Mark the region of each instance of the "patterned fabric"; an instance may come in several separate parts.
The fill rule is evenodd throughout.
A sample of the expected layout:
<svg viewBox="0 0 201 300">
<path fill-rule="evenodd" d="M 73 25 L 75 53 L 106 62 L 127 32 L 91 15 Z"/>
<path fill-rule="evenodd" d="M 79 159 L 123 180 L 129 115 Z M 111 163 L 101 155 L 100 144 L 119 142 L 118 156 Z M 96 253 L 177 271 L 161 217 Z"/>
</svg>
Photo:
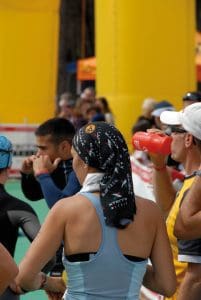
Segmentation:
<svg viewBox="0 0 201 300">
<path fill-rule="evenodd" d="M 6 138 L 5 136 L 1 135 L 0 136 L 0 169 L 3 169 L 11 167 L 12 161 L 12 146 L 11 141 Z"/>
<path fill-rule="evenodd" d="M 122 135 L 113 125 L 103 122 L 93 122 L 82 127 L 76 134 L 73 140 L 73 147 L 83 161 L 88 165 L 95 168 L 104 173 L 104 175 L 100 183 L 100 198 L 102 206 L 106 224 L 112 226 L 119 228 L 125 228 L 133 219 L 134 215 L 136 212 L 135 199 L 132 180 L 130 160 L 127 146 Z"/>
</svg>

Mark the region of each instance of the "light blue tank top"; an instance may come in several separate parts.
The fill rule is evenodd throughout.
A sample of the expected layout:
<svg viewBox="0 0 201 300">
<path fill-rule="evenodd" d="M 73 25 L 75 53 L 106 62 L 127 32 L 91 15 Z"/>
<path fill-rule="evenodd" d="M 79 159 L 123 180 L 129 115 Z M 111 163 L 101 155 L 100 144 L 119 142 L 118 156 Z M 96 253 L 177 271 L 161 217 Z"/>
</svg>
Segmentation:
<svg viewBox="0 0 201 300">
<path fill-rule="evenodd" d="M 102 239 L 100 247 L 98 251 L 89 261 L 75 262 L 69 262 L 65 256 L 63 256 L 63 262 L 68 275 L 68 288 L 64 297 L 65 300 L 100 300 L 104 299 L 113 300 L 121 299 L 123 300 L 130 299 L 135 300 L 139 299 L 139 293 L 144 274 L 146 269 L 147 261 L 146 259 L 139 262 L 134 262 L 127 259 L 122 253 L 118 245 L 117 236 L 117 228 L 106 226 L 104 220 L 102 208 L 98 197 L 90 193 L 82 192 L 81 194 L 88 198 L 96 209 L 97 214 L 100 220 L 102 231 Z"/>
</svg>

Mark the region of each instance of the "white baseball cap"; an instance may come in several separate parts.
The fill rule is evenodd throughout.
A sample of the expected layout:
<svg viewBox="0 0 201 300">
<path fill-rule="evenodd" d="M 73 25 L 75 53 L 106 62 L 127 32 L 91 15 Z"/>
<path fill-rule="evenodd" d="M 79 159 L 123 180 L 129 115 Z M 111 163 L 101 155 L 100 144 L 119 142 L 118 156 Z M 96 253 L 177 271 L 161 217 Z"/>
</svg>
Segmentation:
<svg viewBox="0 0 201 300">
<path fill-rule="evenodd" d="M 198 139 L 201 140 L 201 103 L 195 103 L 188 106 L 183 110 L 178 112 L 172 111 L 165 111 L 160 115 L 160 119 L 162 123 L 169 125 L 180 125 L 188 132 Z"/>
</svg>

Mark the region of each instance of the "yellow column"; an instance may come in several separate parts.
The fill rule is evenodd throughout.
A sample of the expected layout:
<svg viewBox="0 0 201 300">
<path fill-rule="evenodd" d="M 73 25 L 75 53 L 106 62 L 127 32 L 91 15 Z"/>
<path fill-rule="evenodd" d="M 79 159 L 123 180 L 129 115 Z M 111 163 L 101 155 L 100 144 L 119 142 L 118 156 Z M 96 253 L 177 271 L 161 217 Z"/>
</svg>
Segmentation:
<svg viewBox="0 0 201 300">
<path fill-rule="evenodd" d="M 157 100 L 167 99 L 175 105 L 178 110 L 182 105 L 181 97 L 185 92 L 196 88 L 195 76 L 194 53 L 195 17 L 195 6 L 194 1 L 184 0 L 171 0 L 167 1 L 155 0 L 151 1 L 147 0 L 96 0 L 95 4 L 96 34 L 97 80 L 97 93 L 108 98 L 109 102 L 116 117 L 116 125 L 123 133 L 129 145 L 131 137 L 131 127 L 141 112 L 141 106 L 142 102 L 145 97 L 153 97 Z"/>
<path fill-rule="evenodd" d="M 57 71 L 59 12 L 60 0 L 36 0 L 32 1 L 22 0 L 0 0 L 0 96 L 0 123 L 39 123 L 54 115 L 55 101 Z"/>
</svg>

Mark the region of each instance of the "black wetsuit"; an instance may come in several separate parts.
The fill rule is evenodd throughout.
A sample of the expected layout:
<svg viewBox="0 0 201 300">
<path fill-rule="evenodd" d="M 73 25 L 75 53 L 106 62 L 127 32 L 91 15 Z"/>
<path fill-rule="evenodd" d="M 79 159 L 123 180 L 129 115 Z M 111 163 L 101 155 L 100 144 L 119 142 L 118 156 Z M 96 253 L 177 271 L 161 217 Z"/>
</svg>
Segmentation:
<svg viewBox="0 0 201 300">
<path fill-rule="evenodd" d="M 5 246 L 12 256 L 14 256 L 15 248 L 17 241 L 19 228 L 21 228 L 25 235 L 30 241 L 30 243 L 34 239 L 38 232 L 40 228 L 40 223 L 36 214 L 30 205 L 14 197 L 7 193 L 3 185 L 0 183 L 0 242 Z M 14 294 L 8 288 L 2 296 L 0 296 L 0 300 L 15 300 L 19 299 L 19 296 Z"/>
</svg>

